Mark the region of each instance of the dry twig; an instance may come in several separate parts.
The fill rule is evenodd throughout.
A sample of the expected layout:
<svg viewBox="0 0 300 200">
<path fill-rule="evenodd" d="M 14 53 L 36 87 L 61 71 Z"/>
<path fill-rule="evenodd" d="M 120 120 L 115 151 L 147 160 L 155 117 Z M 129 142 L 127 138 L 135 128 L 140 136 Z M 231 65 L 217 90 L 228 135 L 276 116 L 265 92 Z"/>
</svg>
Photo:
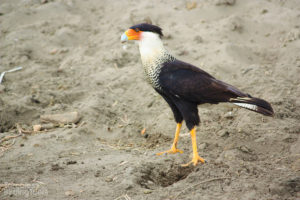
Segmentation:
<svg viewBox="0 0 300 200">
<path fill-rule="evenodd" d="M 1 192 L 7 188 L 10 187 L 30 187 L 33 185 L 29 183 L 5 183 L 4 184 L 0 184 L 0 192 Z M 39 184 L 39 185 L 36 186 L 39 187 L 41 185 L 45 185 L 45 183 L 38 181 L 34 180 L 33 182 Z"/>
<path fill-rule="evenodd" d="M 22 128 L 17 122 L 16 127 L 17 129 L 19 134 L 24 134 L 22 133 L 26 134 L 30 134 L 33 132 L 31 131 L 27 131 L 23 129 Z"/>
<path fill-rule="evenodd" d="M 3 183 L 5 184 L 0 184 L 0 192 L 4 191 L 5 189 L 11 186 L 14 187 L 27 187 L 30 185 L 28 184 L 23 184 L 9 183 Z"/>
<path fill-rule="evenodd" d="M 119 68 L 117 63 L 114 63 L 114 67 L 117 71 Z"/>
<path fill-rule="evenodd" d="M 3 156 L 5 151 L 7 151 L 13 144 L 14 146 L 15 140 L 15 138 L 12 143 L 8 145 L 4 145 L 1 147 L 0 148 L 1 153 L 0 156 L 1 158 Z"/>
<path fill-rule="evenodd" d="M 16 68 L 6 71 L 2 72 L 0 75 L 0 84 L 1 84 L 5 74 L 8 73 L 20 70 L 23 68 L 21 67 L 16 67 Z"/>
<path fill-rule="evenodd" d="M 131 198 L 126 194 L 124 195 L 122 195 L 114 199 L 114 200 L 118 200 L 122 198 L 124 198 L 126 200 L 131 200 Z"/>
<path fill-rule="evenodd" d="M 7 140 L 15 138 L 20 136 L 23 134 L 17 134 L 19 135 L 12 136 L 8 136 L 4 137 L 1 141 L 0 139 L 0 146 L 4 141 L 8 141 Z"/>
<path fill-rule="evenodd" d="M 8 150 L 10 147 L 14 145 L 15 141 L 15 139 L 13 138 L 16 138 L 20 136 L 22 136 L 22 134 L 30 134 L 33 132 L 31 131 L 25 131 L 24 128 L 23 130 L 19 124 L 16 124 L 17 132 L 18 130 L 18 135 L 5 136 L 4 138 L 0 140 L 0 157 L 4 155 L 4 152 Z M 2 144 L 6 141 L 11 140 L 9 139 L 14 139 L 10 144 L 3 145 L 5 144 Z"/>
<path fill-rule="evenodd" d="M 79 128 L 83 126 L 83 125 L 88 124 L 84 121 L 83 121 L 76 127 Z"/>
</svg>

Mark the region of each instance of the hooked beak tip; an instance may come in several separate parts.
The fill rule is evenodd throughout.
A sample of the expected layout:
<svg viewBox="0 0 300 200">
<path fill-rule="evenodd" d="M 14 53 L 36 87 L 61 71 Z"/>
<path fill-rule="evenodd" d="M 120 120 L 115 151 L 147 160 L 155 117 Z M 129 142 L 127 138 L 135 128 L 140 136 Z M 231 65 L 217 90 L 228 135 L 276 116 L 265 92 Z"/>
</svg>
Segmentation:
<svg viewBox="0 0 300 200">
<path fill-rule="evenodd" d="M 126 43 L 124 42 L 128 41 L 128 38 L 126 34 L 124 32 L 121 37 L 121 43 Z"/>
</svg>

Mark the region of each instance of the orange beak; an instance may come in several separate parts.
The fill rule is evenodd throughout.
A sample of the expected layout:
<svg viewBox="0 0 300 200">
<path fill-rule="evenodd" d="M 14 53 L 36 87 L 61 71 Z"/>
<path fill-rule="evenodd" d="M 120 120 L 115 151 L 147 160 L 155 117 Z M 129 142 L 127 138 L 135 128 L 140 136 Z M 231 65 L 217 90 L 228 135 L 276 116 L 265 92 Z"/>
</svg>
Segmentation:
<svg viewBox="0 0 300 200">
<path fill-rule="evenodd" d="M 137 31 L 133 29 L 128 29 L 121 37 L 121 42 L 125 42 L 129 40 L 140 40 L 141 31 Z"/>
</svg>

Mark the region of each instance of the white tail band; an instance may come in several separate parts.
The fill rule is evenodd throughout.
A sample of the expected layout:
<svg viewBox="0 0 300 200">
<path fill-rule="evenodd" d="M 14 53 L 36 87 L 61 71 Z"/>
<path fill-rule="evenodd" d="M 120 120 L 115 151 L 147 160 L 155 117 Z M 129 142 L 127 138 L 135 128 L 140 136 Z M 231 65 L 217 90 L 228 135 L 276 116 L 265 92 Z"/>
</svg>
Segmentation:
<svg viewBox="0 0 300 200">
<path fill-rule="evenodd" d="M 232 103 L 239 106 L 245 108 L 256 111 L 258 110 L 258 107 L 256 105 L 244 103 Z"/>
</svg>

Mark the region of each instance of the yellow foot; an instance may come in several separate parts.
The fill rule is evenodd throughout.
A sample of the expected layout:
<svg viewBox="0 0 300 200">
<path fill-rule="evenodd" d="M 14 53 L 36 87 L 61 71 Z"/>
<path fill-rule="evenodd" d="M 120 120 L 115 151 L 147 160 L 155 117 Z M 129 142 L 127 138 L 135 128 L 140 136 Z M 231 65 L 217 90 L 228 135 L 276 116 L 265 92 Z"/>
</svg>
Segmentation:
<svg viewBox="0 0 300 200">
<path fill-rule="evenodd" d="M 182 167 L 186 167 L 193 163 L 194 166 L 196 166 L 200 160 L 201 163 L 205 163 L 205 160 L 201 157 L 198 155 L 195 156 L 194 155 L 192 160 L 193 161 L 191 161 L 186 164 L 181 165 Z"/>
<path fill-rule="evenodd" d="M 183 153 L 183 151 L 179 149 L 175 148 L 172 148 L 169 150 L 158 153 L 155 154 L 158 155 L 158 156 L 164 154 L 172 154 L 179 153 Z"/>
</svg>

